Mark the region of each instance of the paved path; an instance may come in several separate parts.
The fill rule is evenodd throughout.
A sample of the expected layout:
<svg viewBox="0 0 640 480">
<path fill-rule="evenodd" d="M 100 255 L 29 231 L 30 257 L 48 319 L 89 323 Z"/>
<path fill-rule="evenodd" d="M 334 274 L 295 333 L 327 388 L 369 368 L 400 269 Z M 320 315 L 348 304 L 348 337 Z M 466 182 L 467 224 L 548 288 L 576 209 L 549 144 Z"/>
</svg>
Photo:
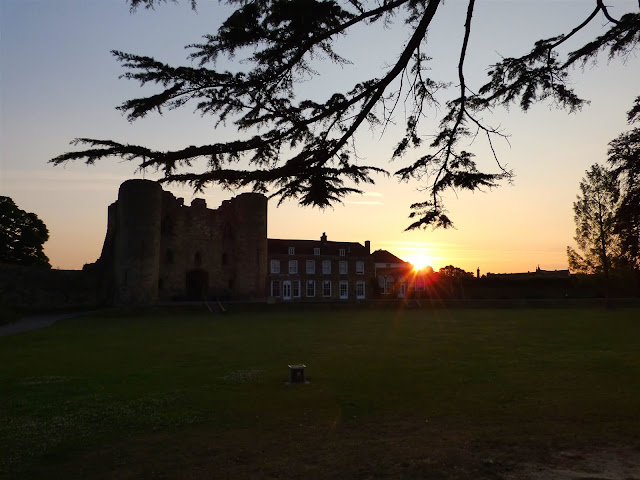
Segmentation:
<svg viewBox="0 0 640 480">
<path fill-rule="evenodd" d="M 0 326 L 0 336 L 11 335 L 27 331 L 43 328 L 52 325 L 57 321 L 62 319 L 69 318 L 87 313 L 89 312 L 77 312 L 73 313 L 49 314 L 25 317 L 14 323 L 6 325 Z"/>
</svg>

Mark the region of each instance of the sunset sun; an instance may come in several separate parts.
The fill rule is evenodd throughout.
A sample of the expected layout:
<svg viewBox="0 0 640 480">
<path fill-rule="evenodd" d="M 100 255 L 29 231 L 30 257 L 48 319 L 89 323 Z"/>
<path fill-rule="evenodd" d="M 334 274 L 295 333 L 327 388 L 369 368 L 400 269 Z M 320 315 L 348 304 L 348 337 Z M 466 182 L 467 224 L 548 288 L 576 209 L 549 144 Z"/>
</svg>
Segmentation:
<svg viewBox="0 0 640 480">
<path fill-rule="evenodd" d="M 423 254 L 416 254 L 408 257 L 407 259 L 413 266 L 415 270 L 420 270 L 425 267 L 430 265 L 431 261 L 432 260 Z"/>
</svg>

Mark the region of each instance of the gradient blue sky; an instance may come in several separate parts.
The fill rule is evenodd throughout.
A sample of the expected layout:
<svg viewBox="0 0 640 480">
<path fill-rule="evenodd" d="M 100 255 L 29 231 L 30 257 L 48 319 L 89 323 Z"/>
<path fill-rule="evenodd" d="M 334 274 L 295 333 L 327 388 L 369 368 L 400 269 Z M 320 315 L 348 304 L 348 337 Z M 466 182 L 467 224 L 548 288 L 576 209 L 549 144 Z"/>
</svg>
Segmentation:
<svg viewBox="0 0 640 480">
<path fill-rule="evenodd" d="M 187 63 L 184 45 L 200 41 L 203 34 L 213 32 L 230 9 L 214 0 L 200 0 L 197 14 L 184 3 L 130 14 L 124 0 L 0 0 L 0 194 L 12 197 L 21 208 L 37 213 L 49 227 L 51 237 L 44 247 L 54 267 L 75 269 L 98 258 L 106 230 L 107 206 L 115 200 L 119 184 L 127 178 L 141 177 L 133 165 L 109 159 L 91 167 L 76 163 L 54 168 L 47 160 L 70 149 L 69 141 L 76 137 L 107 138 L 165 149 L 205 143 L 228 134 L 230 127 L 215 129 L 212 121 L 193 114 L 190 107 L 130 123 L 114 108 L 125 100 L 150 91 L 117 77 L 123 72 L 109 51 L 113 49 L 152 56 L 171 63 Z M 290 201 L 279 207 L 270 201 L 268 235 L 273 238 L 318 238 L 325 231 L 330 240 L 372 242 L 372 249 L 385 248 L 404 258 L 419 253 L 427 255 L 436 269 L 451 263 L 470 271 L 508 272 L 566 268 L 566 246 L 573 243 L 574 229 L 572 207 L 581 177 L 593 162 L 605 162 L 607 143 L 626 128 L 625 114 L 639 90 L 640 67 L 636 56 L 622 60 L 601 59 L 598 66 L 574 71 L 573 81 L 578 92 L 592 102 L 579 113 L 570 115 L 547 104 L 536 105 L 529 113 L 498 111 L 487 122 L 502 126 L 510 136 L 509 143 L 497 142 L 500 160 L 516 171 L 515 183 L 487 193 L 448 194 L 448 208 L 457 228 L 444 231 L 406 231 L 410 203 L 422 200 L 418 183 L 400 184 L 393 178 L 378 176 L 363 196 L 350 196 L 343 205 L 323 211 L 302 208 Z M 486 0 L 477 2 L 465 75 L 472 90 L 484 84 L 487 66 L 503 57 L 526 53 L 535 40 L 567 31 L 585 18 L 593 8 L 594 1 Z M 367 75 L 378 75 L 393 61 L 408 33 L 399 21 L 386 30 L 360 30 L 345 38 L 340 46 L 342 54 L 354 61 L 354 66 L 327 68 L 322 78 L 302 85 L 302 93 L 320 98 Z M 467 2 L 449 0 L 429 33 L 429 54 L 432 58 L 432 78 L 454 82 Z M 387 164 L 399 131 L 393 126 L 384 133 L 364 131 L 358 135 L 359 153 L 369 162 L 393 172 L 412 160 Z M 637 0 L 609 1 L 614 17 L 638 9 Z M 211 187 L 204 196 L 212 209 L 233 194 Z M 468 148 L 477 153 L 480 165 L 493 168 L 481 139 Z M 569 48 L 607 28 L 601 18 Z M 423 134 L 429 135 L 437 119 L 434 111 L 424 124 Z M 188 202 L 194 197 L 191 190 L 168 188 Z M 157 178 L 150 171 L 145 178 Z"/>
</svg>

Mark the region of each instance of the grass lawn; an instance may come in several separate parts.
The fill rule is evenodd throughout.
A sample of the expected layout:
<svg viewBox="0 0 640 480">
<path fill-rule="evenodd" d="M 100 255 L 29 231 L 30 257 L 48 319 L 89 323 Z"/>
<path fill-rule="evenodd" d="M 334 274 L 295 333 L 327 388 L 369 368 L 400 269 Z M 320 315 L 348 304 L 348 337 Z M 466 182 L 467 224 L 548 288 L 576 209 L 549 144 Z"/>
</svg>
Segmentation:
<svg viewBox="0 0 640 480">
<path fill-rule="evenodd" d="M 311 309 L 269 310 L 262 312 L 231 312 L 225 315 L 191 312 L 104 313 L 61 321 L 51 328 L 0 338 L 0 478 L 398 478 L 460 479 L 467 478 L 508 479 L 522 461 L 542 461 L 557 450 L 625 445 L 640 453 L 640 310 L 521 309 L 497 310 L 480 309 L 370 310 Z M 287 385 L 288 364 L 305 363 L 308 385 Z"/>
</svg>

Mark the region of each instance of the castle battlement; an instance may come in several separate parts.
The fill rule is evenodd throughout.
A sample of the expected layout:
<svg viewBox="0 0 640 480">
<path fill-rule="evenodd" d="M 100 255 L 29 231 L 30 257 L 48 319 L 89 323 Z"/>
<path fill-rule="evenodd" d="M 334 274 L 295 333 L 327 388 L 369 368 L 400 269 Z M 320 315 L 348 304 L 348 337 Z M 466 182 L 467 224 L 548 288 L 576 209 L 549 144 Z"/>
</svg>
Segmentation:
<svg viewBox="0 0 640 480">
<path fill-rule="evenodd" d="M 267 255 L 267 198 L 262 194 L 245 193 L 226 201 L 217 209 L 210 209 L 203 198 L 194 198 L 189 206 L 185 206 L 183 198 L 177 198 L 154 181 L 136 179 L 125 181 L 120 187 L 117 201 L 109 207 L 107 233 L 99 263 L 105 272 L 110 297 L 117 303 L 147 303 L 162 300 L 200 300 L 211 297 L 264 299 Z"/>
</svg>

